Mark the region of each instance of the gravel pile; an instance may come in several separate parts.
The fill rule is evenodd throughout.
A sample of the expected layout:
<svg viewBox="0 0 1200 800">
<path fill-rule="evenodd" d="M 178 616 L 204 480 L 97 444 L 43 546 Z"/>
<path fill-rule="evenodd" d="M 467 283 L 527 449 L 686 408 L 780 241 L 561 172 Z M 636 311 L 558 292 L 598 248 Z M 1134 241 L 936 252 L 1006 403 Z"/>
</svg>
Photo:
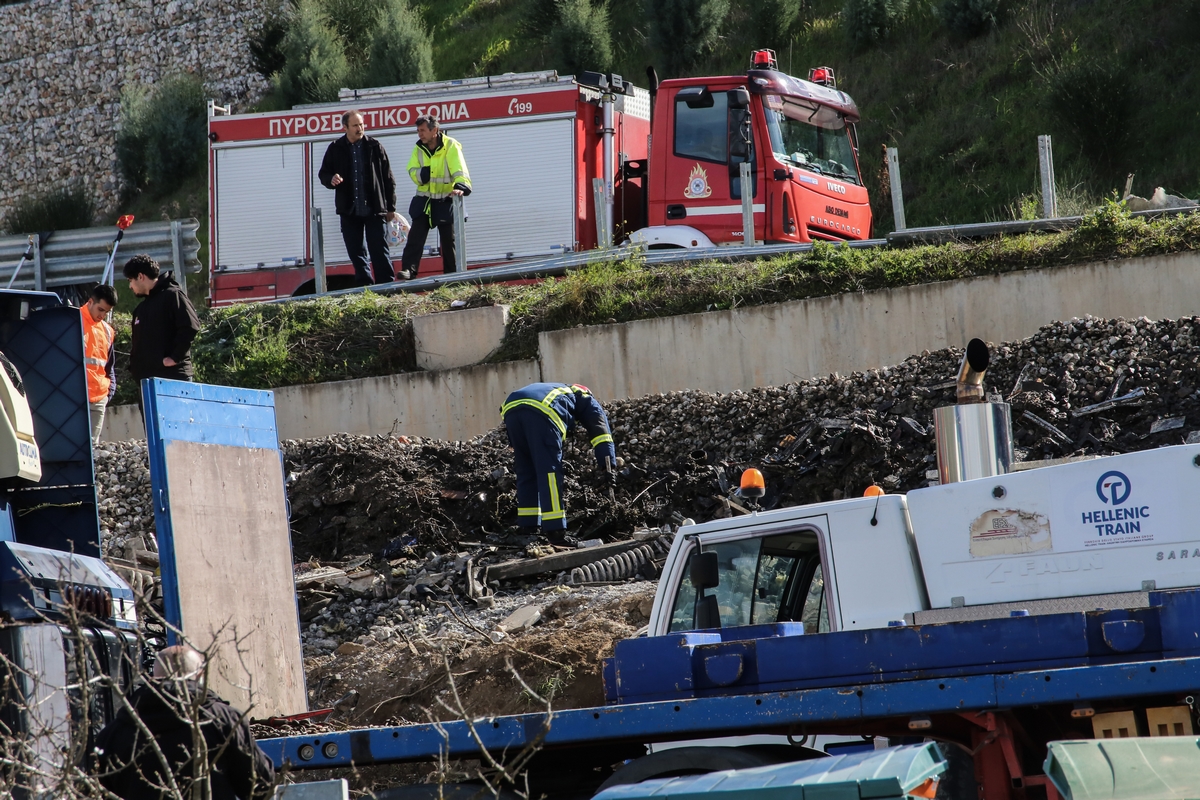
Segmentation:
<svg viewBox="0 0 1200 800">
<path fill-rule="evenodd" d="M 622 469 L 614 501 L 593 466 L 590 450 L 581 436 L 567 444 L 566 497 L 573 530 L 582 538 L 623 539 L 637 528 L 667 526 L 686 516 L 701 521 L 738 512 L 728 501 L 743 466 L 758 466 L 769 483 L 764 507 L 822 501 L 860 494 L 871 482 L 899 492 L 927 485 L 936 464 L 932 427 L 932 409 L 954 402 L 954 378 L 962 351 L 949 349 L 912 357 L 894 367 L 721 395 L 688 390 L 609 404 Z M 438 636 L 457 624 L 443 605 L 458 595 L 454 585 L 429 579 L 424 592 L 413 592 L 419 574 L 442 576 L 467 557 L 495 560 L 524 556 L 526 544 L 504 531 L 516 516 L 511 459 L 503 432 L 499 429 L 467 442 L 444 442 L 392 436 L 337 436 L 284 442 L 298 571 L 369 556 L 373 565 L 392 564 L 395 584 L 388 592 L 336 588 L 306 610 L 306 652 L 323 653 L 347 641 L 387 642 L 395 637 Z M 986 384 L 991 395 L 1011 402 L 1018 461 L 1088 454 L 1107 455 L 1200 439 L 1200 317 L 1164 321 L 1079 319 L 1047 325 L 1031 338 L 994 347 Z M 132 549 L 154 547 L 146 453 L 141 442 L 100 445 L 96 458 L 106 553 L 125 558 Z M 558 576 L 543 577 L 503 588 L 485 622 L 507 609 L 506 592 L 515 597 L 556 583 Z"/>
</svg>

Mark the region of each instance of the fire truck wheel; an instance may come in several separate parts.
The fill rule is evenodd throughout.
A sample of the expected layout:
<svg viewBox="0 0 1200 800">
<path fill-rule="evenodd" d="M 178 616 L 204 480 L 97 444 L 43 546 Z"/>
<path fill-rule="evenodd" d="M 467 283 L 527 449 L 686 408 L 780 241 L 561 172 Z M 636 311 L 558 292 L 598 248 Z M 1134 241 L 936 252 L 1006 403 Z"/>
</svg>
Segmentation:
<svg viewBox="0 0 1200 800">
<path fill-rule="evenodd" d="M 774 750 L 760 750 L 755 748 L 690 746 L 663 750 L 637 759 L 621 767 L 598 788 L 597 793 L 612 786 L 632 784 L 653 779 L 707 773 L 732 769 L 744 769 L 822 756 L 826 754 L 807 748 L 785 748 L 791 752 L 791 757 Z"/>
</svg>

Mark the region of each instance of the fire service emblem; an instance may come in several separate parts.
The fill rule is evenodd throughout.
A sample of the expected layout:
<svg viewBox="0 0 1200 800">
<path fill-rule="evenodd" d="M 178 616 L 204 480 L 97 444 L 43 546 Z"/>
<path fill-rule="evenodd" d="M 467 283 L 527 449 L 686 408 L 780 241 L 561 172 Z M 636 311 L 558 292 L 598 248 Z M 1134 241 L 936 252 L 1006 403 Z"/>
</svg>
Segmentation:
<svg viewBox="0 0 1200 800">
<path fill-rule="evenodd" d="M 708 198 L 712 193 L 712 188 L 709 186 L 706 171 L 697 163 L 693 168 L 690 174 L 687 189 L 686 187 L 684 194 L 687 199 L 701 199 Z"/>
</svg>

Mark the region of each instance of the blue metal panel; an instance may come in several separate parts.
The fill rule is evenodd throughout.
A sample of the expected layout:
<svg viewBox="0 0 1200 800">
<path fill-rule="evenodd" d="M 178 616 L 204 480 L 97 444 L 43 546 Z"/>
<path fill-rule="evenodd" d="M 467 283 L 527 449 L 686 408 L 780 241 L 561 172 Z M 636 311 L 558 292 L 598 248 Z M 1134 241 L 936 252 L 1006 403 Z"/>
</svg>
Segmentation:
<svg viewBox="0 0 1200 800">
<path fill-rule="evenodd" d="M 552 726 L 544 741 L 547 746 L 584 745 L 619 742 L 644 742 L 783 731 L 829 722 L 862 721 L 889 717 L 1026 706 L 1083 699 L 1094 701 L 1194 691 L 1200 684 L 1200 657 L 1148 663 L 1103 665 L 996 676 L 982 675 L 950 680 L 903 681 L 883 686 L 854 686 L 752 695 L 709 697 L 555 712 Z M 286 762 L 307 769 L 363 764 L 435 759 L 439 756 L 468 757 L 479 752 L 466 723 L 457 721 L 431 724 L 261 740 L 261 746 L 278 768 Z M 543 725 L 541 715 L 492 718 L 476 728 L 486 748 L 498 750 L 523 746 L 534 740 Z M 305 763 L 297 755 L 302 744 L 318 744 L 316 756 Z M 320 743 L 336 742 L 339 755 L 331 760 L 321 754 Z"/>
<path fill-rule="evenodd" d="M 179 577 L 175 554 L 173 529 L 169 511 L 169 483 L 166 466 L 166 443 L 178 441 L 279 451 L 273 392 L 160 379 L 145 379 L 142 384 L 156 533 L 159 549 L 165 617 L 177 629 L 184 628 L 179 595 Z M 169 632 L 169 638 L 174 644 L 176 634 Z"/>
<path fill-rule="evenodd" d="M 622 697 L 669 694 L 673 696 L 689 696 L 694 687 L 691 662 L 693 651 L 698 644 L 719 643 L 722 639 L 718 632 L 701 632 L 693 631 L 657 637 L 629 639 L 619 642 L 615 662 L 617 694 Z"/>
<path fill-rule="evenodd" d="M 42 462 L 42 479 L 35 485 L 18 481 L 10 497 L 16 514 L 15 535 L 18 542 L 97 557 L 100 553 L 100 537 L 83 350 L 82 323 L 79 309 L 64 305 L 53 293 L 0 291 L 0 349 L 11 359 L 22 377 L 33 417 L 35 434 Z"/>
<path fill-rule="evenodd" d="M 1165 653 L 1178 656 L 1182 655 L 1200 653 L 1200 591 L 1193 590 L 1150 592 L 1150 605 L 1158 607 L 1161 629 L 1162 647 Z"/>
</svg>

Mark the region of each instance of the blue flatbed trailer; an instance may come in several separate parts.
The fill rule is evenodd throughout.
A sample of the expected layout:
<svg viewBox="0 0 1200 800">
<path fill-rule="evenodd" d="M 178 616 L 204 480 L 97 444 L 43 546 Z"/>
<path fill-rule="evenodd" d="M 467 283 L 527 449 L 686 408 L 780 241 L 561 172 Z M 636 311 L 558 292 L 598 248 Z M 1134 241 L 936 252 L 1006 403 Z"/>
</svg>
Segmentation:
<svg viewBox="0 0 1200 800">
<path fill-rule="evenodd" d="M 804 635 L 795 623 L 693 632 L 621 641 L 603 667 L 608 706 L 555 711 L 547 727 L 545 713 L 280 737 L 259 742 L 278 768 L 309 769 L 478 757 L 481 745 L 493 753 L 512 753 L 539 743 L 566 765 L 574 752 L 584 765 L 592 749 L 600 760 L 622 753 L 643 754 L 648 743 L 755 734 L 857 734 L 895 737 L 921 735 L 957 742 L 974 751 L 984 800 L 1022 796 L 1030 786 L 1055 797 L 1039 770 L 1049 740 L 1092 737 L 1091 715 L 1100 711 L 1188 705 L 1200 687 L 1200 588 L 1148 593 L 1148 607 L 1012 617 Z"/>
</svg>

